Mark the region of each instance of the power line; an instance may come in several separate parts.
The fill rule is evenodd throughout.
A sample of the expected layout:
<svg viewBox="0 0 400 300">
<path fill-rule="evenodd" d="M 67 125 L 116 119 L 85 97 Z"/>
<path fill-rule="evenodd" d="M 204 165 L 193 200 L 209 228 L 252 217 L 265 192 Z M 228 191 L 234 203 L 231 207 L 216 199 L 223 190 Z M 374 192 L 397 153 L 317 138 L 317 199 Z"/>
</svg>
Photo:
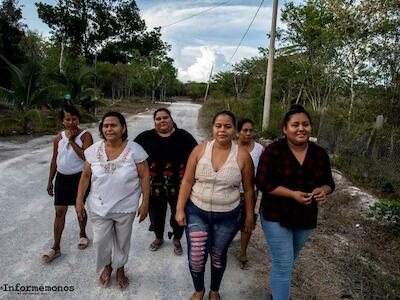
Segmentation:
<svg viewBox="0 0 400 300">
<path fill-rule="evenodd" d="M 239 43 L 230 59 L 229 59 L 228 63 L 229 65 L 231 61 L 236 54 L 243 41 L 250 29 L 250 28 L 252 25 L 265 0 L 262 0 L 257 10 L 246 31 L 242 37 Z"/>
<path fill-rule="evenodd" d="M 225 4 L 229 3 L 232 0 L 228 0 L 220 3 L 215 6 L 212 7 L 199 12 L 195 14 L 193 14 L 189 16 L 174 22 L 166 25 L 165 26 L 161 26 L 162 29 L 164 29 L 171 26 L 175 25 L 179 23 L 187 20 L 194 17 L 209 11 Z"/>
</svg>

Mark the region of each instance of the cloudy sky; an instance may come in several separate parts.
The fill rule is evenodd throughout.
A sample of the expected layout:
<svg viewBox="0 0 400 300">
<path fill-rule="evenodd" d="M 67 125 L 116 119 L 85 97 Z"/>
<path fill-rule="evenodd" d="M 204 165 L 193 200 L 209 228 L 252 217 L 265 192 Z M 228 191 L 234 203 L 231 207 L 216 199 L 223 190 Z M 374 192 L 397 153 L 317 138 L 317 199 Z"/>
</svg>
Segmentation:
<svg viewBox="0 0 400 300">
<path fill-rule="evenodd" d="M 175 65 L 178 69 L 178 78 L 183 81 L 206 81 L 212 65 L 214 65 L 214 72 L 228 70 L 230 65 L 243 59 L 258 55 L 258 47 L 268 47 L 268 33 L 270 32 L 272 11 L 272 0 L 265 0 L 241 46 L 232 59 L 236 48 L 260 5 L 262 0 L 141 0 L 136 1 L 148 28 L 159 27 L 166 27 L 161 30 L 163 40 L 169 43 L 172 47 L 170 55 L 175 60 Z M 30 29 L 36 30 L 44 36 L 49 36 L 49 28 L 38 19 L 36 9 L 34 5 L 35 0 L 18 0 L 23 6 L 23 13 L 24 21 Z M 52 5 L 56 4 L 58 0 L 41 0 Z M 285 2 L 281 0 L 279 4 L 279 10 Z M 278 20 L 278 27 L 284 26 Z"/>
</svg>

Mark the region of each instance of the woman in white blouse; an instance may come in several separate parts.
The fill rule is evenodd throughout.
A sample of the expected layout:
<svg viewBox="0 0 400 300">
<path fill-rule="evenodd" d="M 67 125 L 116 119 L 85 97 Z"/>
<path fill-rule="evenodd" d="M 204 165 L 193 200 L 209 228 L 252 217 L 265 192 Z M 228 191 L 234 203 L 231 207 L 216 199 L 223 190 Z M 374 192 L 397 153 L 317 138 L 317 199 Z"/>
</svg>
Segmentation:
<svg viewBox="0 0 400 300">
<path fill-rule="evenodd" d="M 105 287 L 110 283 L 112 270 L 117 268 L 116 275 L 117 284 L 122 290 L 129 285 L 129 281 L 124 272 L 124 266 L 128 260 L 132 227 L 136 211 L 139 218 L 139 223 L 145 219 L 148 213 L 149 189 L 149 172 L 148 165 L 146 160 L 148 156 L 141 146 L 134 142 L 128 141 L 127 127 L 125 119 L 119 112 L 110 112 L 105 114 L 99 126 L 99 132 L 104 139 L 94 144 L 85 151 L 86 162 L 80 179 L 76 207 L 78 215 L 85 214 L 83 199 L 90 182 L 91 186 L 90 192 L 86 201 L 86 208 L 93 224 L 94 240 L 97 250 L 97 272 L 103 269 L 99 279 L 101 285 Z M 142 202 L 139 206 L 140 195 L 143 194 Z"/>
</svg>

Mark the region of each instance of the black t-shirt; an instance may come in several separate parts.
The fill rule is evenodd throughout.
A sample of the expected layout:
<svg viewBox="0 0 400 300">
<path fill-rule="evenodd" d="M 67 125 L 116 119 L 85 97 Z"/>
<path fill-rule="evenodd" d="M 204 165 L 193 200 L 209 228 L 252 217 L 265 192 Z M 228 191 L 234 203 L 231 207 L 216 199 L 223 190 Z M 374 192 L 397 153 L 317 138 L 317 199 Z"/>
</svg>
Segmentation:
<svg viewBox="0 0 400 300">
<path fill-rule="evenodd" d="M 183 175 L 187 160 L 191 152 L 197 143 L 191 134 L 184 130 L 177 128 L 169 137 L 162 137 L 157 133 L 155 129 L 148 130 L 141 133 L 135 138 L 135 141 L 142 146 L 149 156 L 147 160 L 150 168 L 150 174 L 153 180 L 162 181 L 166 175 L 176 183 L 180 183 L 180 180 Z"/>
</svg>

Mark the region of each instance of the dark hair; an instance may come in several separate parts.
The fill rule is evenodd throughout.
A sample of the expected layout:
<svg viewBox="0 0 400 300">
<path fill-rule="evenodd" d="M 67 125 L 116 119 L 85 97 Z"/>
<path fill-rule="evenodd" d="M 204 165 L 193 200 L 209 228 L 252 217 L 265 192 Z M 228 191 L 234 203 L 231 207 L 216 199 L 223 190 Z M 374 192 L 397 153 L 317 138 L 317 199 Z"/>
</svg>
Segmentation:
<svg viewBox="0 0 400 300">
<path fill-rule="evenodd" d="M 254 127 L 254 123 L 251 119 L 247 118 L 244 118 L 240 119 L 237 123 L 237 131 L 241 131 L 243 127 L 243 126 L 245 123 L 249 123 L 252 124 L 253 128 Z"/>
<path fill-rule="evenodd" d="M 80 121 L 80 117 L 81 118 L 79 110 L 74 106 L 72 105 L 63 105 L 60 112 L 60 118 L 62 122 L 64 118 L 64 112 L 69 113 L 73 116 L 77 116 Z"/>
<path fill-rule="evenodd" d="M 235 116 L 231 111 L 227 110 L 223 110 L 218 112 L 214 115 L 213 119 L 212 124 L 214 124 L 217 117 L 221 115 L 225 115 L 229 116 L 232 120 L 233 125 L 236 129 L 236 120 Z"/>
<path fill-rule="evenodd" d="M 162 112 L 160 111 L 167 113 L 172 120 L 171 112 L 166 108 L 162 107 L 163 108 L 158 108 L 153 114 L 153 119 L 155 119 L 158 112 Z"/>
<path fill-rule="evenodd" d="M 164 112 L 168 114 L 172 121 L 173 125 L 174 128 L 178 128 L 177 127 L 176 123 L 173 120 L 171 113 L 167 108 L 163 107 L 158 109 L 153 113 L 153 119 L 154 121 L 158 112 Z"/>
<path fill-rule="evenodd" d="M 312 125 L 312 121 L 309 113 L 305 110 L 303 106 L 299 104 L 293 104 L 285 115 L 283 121 L 283 126 L 286 127 L 288 122 L 290 118 L 293 114 L 302 113 L 303 113 L 307 116 L 309 120 L 311 125 Z"/>
<path fill-rule="evenodd" d="M 105 141 L 105 138 L 103 134 L 102 129 L 105 118 L 110 117 L 114 117 L 118 118 L 121 125 L 124 126 L 125 126 L 125 131 L 122 136 L 122 139 L 123 141 L 127 139 L 128 135 L 128 131 L 126 121 L 124 117 L 121 113 L 113 111 L 109 112 L 107 112 L 103 117 L 99 125 L 99 129 L 100 135 Z"/>
</svg>

